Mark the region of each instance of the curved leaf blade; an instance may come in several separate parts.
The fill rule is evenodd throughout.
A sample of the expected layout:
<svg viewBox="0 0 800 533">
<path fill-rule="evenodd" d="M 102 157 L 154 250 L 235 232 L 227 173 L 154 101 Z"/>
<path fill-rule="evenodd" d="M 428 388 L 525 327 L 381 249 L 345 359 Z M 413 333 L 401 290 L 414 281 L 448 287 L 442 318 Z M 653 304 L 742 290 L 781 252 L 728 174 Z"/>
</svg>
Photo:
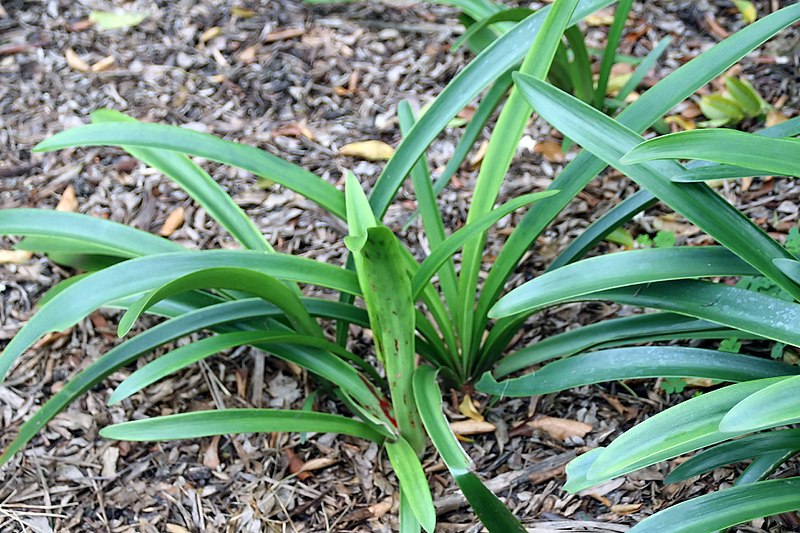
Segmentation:
<svg viewBox="0 0 800 533">
<path fill-rule="evenodd" d="M 162 441 L 241 433 L 290 432 L 329 432 L 349 435 L 380 443 L 384 437 L 363 422 L 336 415 L 305 411 L 261 409 L 225 409 L 213 411 L 202 411 L 158 417 L 121 423 L 108 426 L 100 430 L 100 435 L 106 438 L 133 441 Z"/>
</svg>

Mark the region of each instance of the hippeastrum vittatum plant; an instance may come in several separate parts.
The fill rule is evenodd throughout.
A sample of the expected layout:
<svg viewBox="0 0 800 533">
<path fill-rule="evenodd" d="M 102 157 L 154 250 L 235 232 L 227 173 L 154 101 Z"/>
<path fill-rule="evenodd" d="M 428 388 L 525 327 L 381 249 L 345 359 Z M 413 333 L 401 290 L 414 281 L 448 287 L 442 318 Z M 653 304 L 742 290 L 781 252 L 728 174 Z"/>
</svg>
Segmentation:
<svg viewBox="0 0 800 533">
<path fill-rule="evenodd" d="M 174 242 L 109 221 L 78 214 L 15 208 L 0 212 L 0 234 L 24 236 L 18 246 L 87 272 L 56 285 L 39 303 L 39 309 L 0 354 L 0 378 L 41 335 L 70 327 L 100 307 L 122 309 L 118 333 L 125 337 L 144 312 L 166 319 L 117 346 L 72 378 L 24 424 L 0 460 L 3 464 L 65 406 L 117 370 L 164 345 L 202 330 L 212 335 L 169 351 L 135 371 L 115 389 L 108 401 L 117 403 L 176 371 L 226 349 L 248 344 L 307 370 L 353 417 L 302 410 L 245 409 L 193 412 L 115 424 L 100 431 L 107 438 L 148 441 L 248 432 L 336 432 L 383 444 L 400 485 L 400 530 L 433 531 L 437 517 L 420 460 L 429 439 L 484 525 L 492 532 L 524 531 L 519 522 L 481 482 L 443 415 L 437 375 L 454 387 L 476 382 L 479 390 L 499 396 L 532 396 L 605 381 L 653 377 L 696 377 L 735 383 L 680 405 L 641 424 L 605 449 L 594 450 L 571 464 L 568 488 L 577 490 L 628 471 L 790 419 L 794 406 L 771 402 L 781 415 L 751 423 L 729 413 L 763 406 L 763 393 L 791 386 L 800 369 L 782 362 L 716 350 L 671 345 L 633 346 L 675 339 L 759 339 L 800 346 L 798 266 L 793 256 L 706 185 L 685 176 L 694 173 L 716 178 L 793 172 L 792 168 L 734 155 L 717 156 L 697 139 L 667 137 L 631 151 L 644 140 L 640 134 L 676 105 L 787 26 L 800 20 L 800 5 L 788 6 L 746 27 L 673 72 L 613 118 L 544 81 L 567 30 L 611 0 L 557 0 L 494 39 L 450 83 L 416 122 L 407 104 L 398 109 L 405 136 L 367 197 L 354 175 L 348 174 L 344 191 L 301 168 L 257 148 L 177 127 L 143 123 L 111 110 L 93 112 L 92 124 L 68 130 L 39 143 L 37 152 L 88 146 L 118 146 L 175 181 L 241 244 L 242 250 L 189 251 Z M 189 155 L 241 168 L 299 193 L 347 224 L 348 264 L 333 265 L 277 252 L 218 184 Z M 490 95 L 504 101 L 476 182 L 466 224 L 447 234 L 424 152 L 449 121 L 491 83 Z M 640 190 L 595 222 L 557 257 L 544 274 L 504 295 L 504 287 L 529 249 L 560 211 L 609 165 L 639 184 Z M 545 191 L 521 196 L 496 207 L 500 188 L 533 110 L 583 148 Z M 582 259 L 601 239 L 659 200 L 714 238 L 720 246 L 646 249 Z M 512 341 L 537 312 L 566 302 L 602 300 L 656 310 L 564 332 L 514 351 Z M 420 262 L 381 220 L 407 176 L 411 181 L 431 253 Z M 713 500 L 715 515 L 675 510 L 700 532 L 795 506 L 789 481 L 765 482 L 776 497 L 761 506 L 723 506 L 735 496 Z M 528 207 L 480 283 L 486 231 L 502 217 Z M 785 151 L 797 141 L 773 140 L 798 134 L 800 121 L 794 119 L 743 140 Z M 378 368 L 345 348 L 351 324 L 372 330 Z M 785 292 L 783 299 L 713 281 L 736 276 L 762 276 Z M 765 460 L 749 480 L 759 479 L 795 445 L 787 434 L 778 459 L 776 448 L 753 454 Z M 340 293 L 339 301 L 303 296 L 302 285 L 319 286 Z M 682 165 L 674 161 L 651 161 L 660 157 L 700 158 L 719 163 Z M 510 90 L 493 91 L 503 74 L 515 70 Z M 327 336 L 319 319 L 336 321 L 337 335 Z M 536 371 L 515 378 L 510 375 L 534 366 Z M 457 168 L 468 149 L 451 162 Z"/>
</svg>

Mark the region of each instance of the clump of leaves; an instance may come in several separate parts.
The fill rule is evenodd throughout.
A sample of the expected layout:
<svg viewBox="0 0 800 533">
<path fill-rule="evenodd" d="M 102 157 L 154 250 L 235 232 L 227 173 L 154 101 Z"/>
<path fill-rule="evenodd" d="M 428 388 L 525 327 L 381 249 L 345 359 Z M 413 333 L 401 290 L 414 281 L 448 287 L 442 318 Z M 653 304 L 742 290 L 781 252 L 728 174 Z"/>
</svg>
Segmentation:
<svg viewBox="0 0 800 533">
<path fill-rule="evenodd" d="M 756 118 L 766 115 L 772 108 L 748 81 L 742 78 L 725 77 L 725 90 L 701 97 L 699 103 L 701 110 L 708 120 L 697 124 L 702 127 L 717 127 L 738 124 L 746 119 Z"/>
<path fill-rule="evenodd" d="M 344 193 L 319 177 L 257 148 L 176 127 L 141 123 L 111 110 L 93 113 L 93 124 L 61 132 L 38 145 L 37 152 L 87 146 L 118 146 L 175 181 L 240 243 L 242 250 L 188 251 L 174 242 L 108 221 L 71 213 L 21 209 L 0 211 L 0 234 L 25 236 L 19 246 L 88 272 L 55 286 L 39 304 L 40 308 L 0 354 L 0 377 L 44 334 L 69 328 L 101 306 L 126 310 L 118 329 L 123 336 L 143 313 L 166 317 L 163 322 L 120 344 L 76 375 L 28 420 L 0 459 L 4 463 L 65 406 L 118 369 L 172 341 L 202 330 L 214 335 L 170 351 L 130 375 L 112 394 L 110 402 L 133 396 L 153 382 L 224 349 L 248 344 L 306 369 L 353 415 L 266 409 L 238 409 L 185 413 L 116 424 L 101 430 L 104 437 L 134 440 L 160 440 L 256 431 L 335 432 L 383 444 L 399 481 L 402 531 L 434 530 L 436 517 L 420 459 L 429 438 L 484 525 L 493 532 L 522 531 L 522 526 L 482 483 L 442 413 L 437 374 L 453 386 L 476 382 L 477 389 L 500 396 L 530 396 L 613 380 L 689 377 L 733 383 L 651 418 L 604 449 L 595 449 L 571 464 L 568 488 L 573 491 L 648 465 L 800 416 L 788 387 L 796 385 L 797 367 L 750 355 L 672 345 L 637 345 L 677 339 L 766 339 L 798 347 L 800 262 L 704 183 L 702 179 L 797 172 L 796 141 L 800 120 L 791 120 L 756 134 L 704 130 L 644 142 L 641 133 L 676 105 L 784 27 L 800 20 L 800 4 L 789 6 L 759 20 L 670 74 L 613 118 L 545 81 L 566 30 L 611 0 L 558 0 L 495 37 L 450 83 L 416 122 L 407 104 L 398 110 L 405 135 L 367 197 L 355 177 L 348 174 Z M 236 204 L 189 155 L 237 167 L 297 192 L 347 224 L 348 263 L 343 267 L 276 252 Z M 479 173 L 466 224 L 447 233 L 425 157 L 427 146 L 458 112 L 490 84 L 482 102 L 493 96 L 488 113 L 504 102 Z M 609 164 L 638 184 L 641 189 L 599 219 L 557 256 L 544 274 L 504 295 L 505 285 L 549 223 Z M 561 170 L 547 191 L 522 196 L 495 207 L 504 178 L 533 110 L 585 150 Z M 797 503 L 796 480 L 776 480 L 698 498 L 708 513 L 683 504 L 665 511 L 672 531 L 711 531 L 773 512 L 783 512 Z M 583 259 L 594 246 L 645 208 L 662 201 L 716 240 L 721 246 L 648 248 Z M 507 353 L 522 327 L 540 311 L 566 303 L 599 300 L 656 310 L 567 331 Z M 385 212 L 409 175 L 432 253 L 419 261 L 382 222 Z M 490 266 L 482 263 L 487 230 L 505 215 L 530 205 Z M 351 323 L 372 330 L 381 371 L 345 347 Z M 791 301 L 713 281 L 734 276 L 764 276 L 788 294 Z M 304 296 L 300 286 L 319 286 L 339 294 L 339 301 Z M 677 157 L 718 162 L 703 167 L 653 159 Z M 335 320 L 337 336 L 327 337 L 318 320 Z M 450 163 L 457 169 L 473 144 L 469 141 Z M 744 492 L 754 505 L 727 505 Z M 662 523 L 664 512 L 638 527 Z M 761 464 L 755 479 L 768 475 L 769 465 Z M 537 367 L 535 372 L 509 378 L 517 371 Z M 461 250 L 460 270 L 453 256 Z"/>
</svg>

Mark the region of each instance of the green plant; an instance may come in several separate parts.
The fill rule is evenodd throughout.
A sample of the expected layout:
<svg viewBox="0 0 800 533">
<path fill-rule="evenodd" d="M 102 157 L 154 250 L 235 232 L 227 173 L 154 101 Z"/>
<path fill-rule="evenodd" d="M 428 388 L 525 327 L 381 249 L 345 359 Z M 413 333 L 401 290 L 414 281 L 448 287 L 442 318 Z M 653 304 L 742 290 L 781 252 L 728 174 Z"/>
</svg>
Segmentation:
<svg viewBox="0 0 800 533">
<path fill-rule="evenodd" d="M 717 127 L 727 125 L 735 125 L 747 118 L 755 118 L 765 115 L 771 108 L 750 83 L 743 79 L 730 77 L 725 77 L 725 90 L 701 97 L 699 104 L 701 110 L 708 120 L 698 125 L 704 127 Z"/>
<path fill-rule="evenodd" d="M 353 175 L 348 175 L 344 193 L 323 180 L 262 150 L 176 127 L 141 123 L 112 111 L 95 111 L 92 124 L 60 133 L 38 145 L 38 151 L 85 146 L 119 146 L 175 181 L 246 249 L 188 252 L 175 243 L 108 221 L 75 214 L 20 209 L 0 211 L 0 234 L 25 236 L 20 246 L 89 272 L 58 284 L 42 299 L 39 310 L 0 354 L 0 377 L 43 334 L 68 328 L 102 305 L 126 310 L 118 331 L 124 335 L 143 312 L 168 319 L 117 346 L 72 379 L 26 422 L 0 460 L 4 463 L 68 403 L 115 371 L 162 345 L 202 329 L 216 334 L 172 351 L 135 371 L 109 399 L 116 402 L 174 371 L 228 347 L 250 344 L 306 369 L 357 418 L 308 411 L 238 410 L 188 413 L 116 424 L 101 430 L 107 438 L 158 440 L 258 431 L 333 431 L 382 443 L 400 482 L 402 531 L 433 530 L 436 516 L 419 459 L 427 435 L 486 527 L 492 531 L 522 531 L 520 524 L 480 481 L 443 417 L 436 373 L 455 386 L 481 379 L 477 388 L 499 396 L 541 394 L 608 380 L 651 377 L 695 377 L 742 383 L 725 389 L 779 380 L 800 370 L 773 360 L 712 350 L 674 346 L 624 347 L 670 339 L 768 339 L 800 346 L 792 321 L 800 318 L 800 305 L 770 296 L 696 278 L 764 275 L 793 297 L 800 296 L 800 287 L 782 269 L 792 256 L 703 184 L 672 183 L 669 178 L 685 169 L 676 163 L 620 163 L 621 157 L 643 139 L 638 135 L 673 107 L 784 27 L 800 19 L 800 6 L 789 6 L 753 24 L 675 71 L 613 118 L 542 81 L 559 50 L 566 29 L 611 0 L 558 0 L 500 35 L 457 75 L 416 122 L 406 104 L 398 110 L 406 134 L 367 198 Z M 350 260 L 345 268 L 276 252 L 224 191 L 185 154 L 239 167 L 303 195 L 347 223 Z M 480 172 L 466 225 L 448 236 L 438 209 L 436 192 L 424 158 L 426 147 L 459 111 L 489 85 L 521 64 L 501 112 Z M 635 180 L 643 189 L 601 218 L 559 255 L 545 274 L 499 298 L 526 252 L 557 214 L 608 164 Z M 518 197 L 494 208 L 501 185 L 534 105 L 538 113 L 585 149 L 559 174 L 548 191 Z M 581 260 L 599 241 L 659 198 L 719 241 L 724 246 L 650 248 Z M 504 355 L 526 320 L 540 309 L 582 300 L 608 300 L 662 311 L 616 319 L 560 334 Z M 381 221 L 405 177 L 410 176 L 432 253 L 419 263 Z M 503 216 L 532 204 L 508 239 L 477 293 L 486 231 Z M 344 347 L 350 323 L 371 329 L 383 374 Z M 321 286 L 341 294 L 340 301 L 304 297 L 296 284 Z M 762 132 L 762 138 L 797 134 L 798 120 Z M 558 358 L 533 374 L 497 382 L 516 371 Z M 326 337 L 316 318 L 336 320 L 337 339 Z M 452 256 L 463 249 L 460 273 Z M 417 353 L 428 364 L 414 365 Z"/>
</svg>

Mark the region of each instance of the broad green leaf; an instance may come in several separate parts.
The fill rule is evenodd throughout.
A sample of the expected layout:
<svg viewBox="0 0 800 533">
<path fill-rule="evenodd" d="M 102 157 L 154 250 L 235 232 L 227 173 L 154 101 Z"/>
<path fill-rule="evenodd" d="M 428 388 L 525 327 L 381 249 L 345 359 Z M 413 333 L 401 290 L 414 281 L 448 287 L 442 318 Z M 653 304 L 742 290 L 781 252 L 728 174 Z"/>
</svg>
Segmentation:
<svg viewBox="0 0 800 533">
<path fill-rule="evenodd" d="M 422 421 L 434 445 L 448 469 L 484 526 L 490 531 L 522 533 L 526 531 L 512 514 L 472 471 L 470 459 L 459 443 L 442 412 L 442 394 L 436 382 L 436 371 L 428 366 L 421 366 L 416 371 L 414 377 L 414 393 Z"/>
<path fill-rule="evenodd" d="M 240 243 L 248 249 L 268 251 L 273 251 L 271 247 L 254 223 L 213 178 L 187 156 L 173 151 L 127 146 L 121 146 L 131 155 L 163 173 L 177 184 Z M 133 118 L 121 113 L 106 108 L 92 112 L 92 121 L 99 124 L 110 123 L 140 123 Z"/>
<path fill-rule="evenodd" d="M 363 236 L 357 235 L 358 243 L 354 246 L 355 241 L 347 241 L 353 254 L 374 337 L 376 353 L 385 368 L 395 416 L 402 435 L 418 454 L 424 450 L 425 441 L 414 400 L 412 380 L 415 366 L 415 352 L 414 337 L 415 333 L 414 304 L 411 293 L 411 282 L 405 269 L 399 242 L 389 229 L 384 227 L 370 227 Z M 417 514 L 424 527 L 426 522 Z"/>
<path fill-rule="evenodd" d="M 771 453 L 757 457 L 749 464 L 734 482 L 734 486 L 740 486 L 765 480 L 783 464 L 797 454 L 796 450 L 790 451 L 780 451 Z"/>
<path fill-rule="evenodd" d="M 604 321 L 570 330 L 541 340 L 519 350 L 501 359 L 496 365 L 493 373 L 497 377 L 502 377 L 527 367 L 553 359 L 570 356 L 598 346 L 610 347 L 621 344 L 629 344 L 676 338 L 706 338 L 706 333 L 724 337 L 731 335 L 734 330 L 723 328 L 713 323 L 673 313 L 649 313 Z"/>
<path fill-rule="evenodd" d="M 720 431 L 737 433 L 754 431 L 782 425 L 796 423 L 800 418 L 800 401 L 797 395 L 797 391 L 800 386 L 800 379 L 793 377 L 782 382 L 773 384 L 754 393 L 734 406 L 722 420 L 719 427 Z"/>
<path fill-rule="evenodd" d="M 642 132 L 665 113 L 726 70 L 755 48 L 788 25 L 800 19 L 800 6 L 794 5 L 780 10 L 741 30 L 674 71 L 620 113 L 616 120 L 637 132 Z M 487 322 L 485 314 L 494 303 L 518 263 L 546 227 L 557 215 L 606 165 L 585 150 L 561 171 L 549 188 L 562 190 L 561 194 L 549 202 L 539 205 L 528 211 L 509 237 L 492 266 L 483 286 L 476 314 L 481 323 L 476 324 L 475 331 L 484 331 Z M 492 352 L 485 352 L 481 357 L 490 357 Z M 510 319 L 501 321 L 508 328 Z"/>
<path fill-rule="evenodd" d="M 386 211 L 400 185 L 428 146 L 454 116 L 472 101 L 486 86 L 523 59 L 534 40 L 552 6 L 545 6 L 499 38 L 456 75 L 439 95 L 430 108 L 419 120 L 397 148 L 394 155 L 387 164 L 373 189 L 370 200 L 374 212 L 380 216 Z M 591 13 L 611 4 L 614 0 L 581 0 L 569 23 L 575 24 Z M 495 12 L 491 10 L 474 17 L 478 20 Z"/>
<path fill-rule="evenodd" d="M 638 145 L 627 153 L 620 161 L 625 164 L 636 163 L 660 159 L 698 159 L 744 167 L 781 175 L 800 176 L 800 139 L 773 139 L 758 135 L 729 129 L 704 129 L 670 134 L 655 138 Z"/>
<path fill-rule="evenodd" d="M 664 377 L 683 377 L 706 378 L 722 381 L 735 382 L 800 373 L 800 368 L 762 358 L 705 349 L 670 346 L 647 346 L 604 350 L 573 356 L 550 363 L 531 373 L 499 383 L 486 373 L 477 385 L 479 391 L 503 397 L 518 397 L 548 394 L 586 385 L 617 380 Z"/>
<path fill-rule="evenodd" d="M 631 529 L 631 533 L 659 531 L 668 531 L 672 533 L 690 533 L 719 531 L 738 524 L 762 517 L 793 511 L 800 508 L 800 478 L 785 478 L 738 486 L 698 497 L 666 509 L 644 520 Z"/>
<path fill-rule="evenodd" d="M 479 172 L 467 218 L 468 225 L 490 211 L 496 200 L 503 180 L 514 156 L 525 127 L 531 116 L 532 109 L 515 85 L 498 118 Z M 472 367 L 477 334 L 474 328 L 474 313 L 479 273 L 482 261 L 485 238 L 483 234 L 473 238 L 466 243 L 463 249 L 459 282 L 460 303 L 457 307 L 463 357 L 467 368 Z M 519 72 L 541 79 L 546 77 L 571 17 L 577 6 L 577 0 L 559 0 L 554 2 L 523 61 Z"/>
<path fill-rule="evenodd" d="M 424 530 L 429 533 L 433 533 L 436 523 L 436 515 L 430 490 L 426 477 L 415 451 L 406 440 L 401 437 L 394 441 L 386 441 L 385 446 L 394 471 L 397 476 L 402 494 L 406 496 L 410 508 Z"/>
<path fill-rule="evenodd" d="M 381 443 L 383 437 L 368 425 L 362 422 L 337 415 L 305 411 L 262 409 L 224 409 L 222 410 L 202 411 L 151 418 L 115 424 L 101 429 L 100 435 L 111 439 L 135 441 L 163 441 L 242 433 L 287 432 L 329 432 L 349 435 Z"/>
<path fill-rule="evenodd" d="M 73 325 L 96 309 L 119 299 L 152 290 L 170 281 L 199 269 L 228 266 L 232 264 L 259 271 L 283 280 L 319 285 L 354 294 L 361 293 L 355 274 L 344 269 L 309 259 L 281 254 L 266 254 L 254 251 L 213 251 L 160 254 L 125 261 L 81 279 L 55 296 L 35 314 L 8 344 L 0 356 L 0 377 L 4 377 L 14 360 L 44 334 L 54 331 L 61 331 Z"/>
<path fill-rule="evenodd" d="M 632 165 L 621 163 L 620 158 L 643 140 L 640 135 L 576 99 L 530 76 L 515 75 L 518 87 L 531 101 L 542 116 L 565 134 L 628 176 L 768 277 L 785 290 L 796 297 L 800 297 L 800 288 L 784 276 L 772 263 L 773 258 L 788 258 L 788 252 L 722 197 L 703 184 L 677 184 L 669 182 L 669 176 L 683 170 L 683 166 L 671 161 L 655 161 Z M 767 139 L 753 135 L 762 141 Z"/>
<path fill-rule="evenodd" d="M 723 125 L 733 123 L 737 123 L 745 118 L 744 112 L 737 102 L 720 94 L 712 94 L 701 97 L 699 105 L 702 112 L 709 120 L 709 124 Z"/>
<path fill-rule="evenodd" d="M 115 404 L 127 398 L 151 384 L 183 368 L 224 350 L 244 345 L 256 345 L 268 347 L 274 344 L 294 344 L 312 347 L 331 352 L 345 359 L 351 359 L 350 354 L 342 348 L 321 338 L 289 332 L 255 330 L 225 333 L 199 340 L 172 350 L 135 371 L 116 388 L 108 400 L 109 405 Z"/>
<path fill-rule="evenodd" d="M 409 503 L 409 498 L 402 493 L 404 493 L 403 489 L 400 489 L 400 501 L 399 518 L 398 516 L 400 533 L 420 533 L 421 529 L 421 525 L 414 514 L 414 512 Z"/>
<path fill-rule="evenodd" d="M 800 305 L 764 294 L 729 286 L 725 284 L 691 280 L 661 282 L 604 291 L 576 298 L 575 300 L 610 300 L 620 303 L 664 310 L 691 316 L 796 346 L 800 346 L 800 333 L 796 326 L 800 321 Z"/>
<path fill-rule="evenodd" d="M 175 126 L 138 123 L 125 123 L 91 124 L 70 129 L 57 134 L 39 143 L 33 150 L 41 152 L 57 150 L 70 147 L 95 146 L 115 146 L 168 150 L 205 158 L 216 162 L 241 168 L 288 188 L 316 203 L 335 216 L 345 219 L 344 195 L 332 185 L 316 176 L 263 150 L 251 146 L 223 140 L 214 136 Z"/>
<path fill-rule="evenodd" d="M 0 234 L 50 238 L 67 239 L 71 242 L 81 242 L 92 246 L 93 251 L 105 250 L 107 254 L 128 258 L 158 253 L 179 252 L 186 250 L 183 246 L 160 237 L 112 221 L 81 214 L 41 209 L 16 208 L 0 210 Z"/>
<path fill-rule="evenodd" d="M 664 479 L 664 483 L 676 483 L 713 470 L 717 468 L 767 454 L 800 450 L 800 430 L 771 431 L 747 436 L 720 444 L 698 453 L 688 460 L 679 465 Z"/>
<path fill-rule="evenodd" d="M 454 254 L 472 237 L 484 232 L 503 217 L 520 208 L 535 202 L 555 195 L 559 191 L 543 191 L 543 192 L 524 195 L 507 202 L 462 227 L 432 250 L 431 254 L 422 263 L 412 279 L 412 293 L 416 300 L 426 285 L 444 263 Z"/>
<path fill-rule="evenodd" d="M 587 259 L 552 270 L 513 290 L 499 301 L 490 311 L 489 317 L 498 318 L 535 310 L 597 291 L 645 283 L 679 279 L 719 276 L 754 275 L 757 271 L 723 247 L 676 247 L 672 248 L 656 248 L 615 253 Z"/>
<path fill-rule="evenodd" d="M 198 269 L 185 275 L 171 280 L 145 295 L 124 314 L 119 323 L 117 334 L 121 337 L 127 334 L 141 315 L 157 302 L 181 293 L 201 289 L 219 289 L 239 291 L 260 297 L 280 308 L 297 331 L 322 338 L 322 333 L 318 325 L 311 317 L 296 294 L 288 286 L 269 275 L 259 271 L 238 267 L 211 267 L 213 268 Z"/>
<path fill-rule="evenodd" d="M 595 450 L 573 461 L 567 469 L 569 481 L 564 490 L 577 491 L 627 473 L 737 436 L 735 433 L 724 433 L 719 430 L 719 423 L 728 411 L 741 400 L 768 385 L 780 382 L 788 378 L 778 377 L 743 382 L 712 391 L 685 401 L 651 417 L 616 438 L 608 447 Z"/>
</svg>

